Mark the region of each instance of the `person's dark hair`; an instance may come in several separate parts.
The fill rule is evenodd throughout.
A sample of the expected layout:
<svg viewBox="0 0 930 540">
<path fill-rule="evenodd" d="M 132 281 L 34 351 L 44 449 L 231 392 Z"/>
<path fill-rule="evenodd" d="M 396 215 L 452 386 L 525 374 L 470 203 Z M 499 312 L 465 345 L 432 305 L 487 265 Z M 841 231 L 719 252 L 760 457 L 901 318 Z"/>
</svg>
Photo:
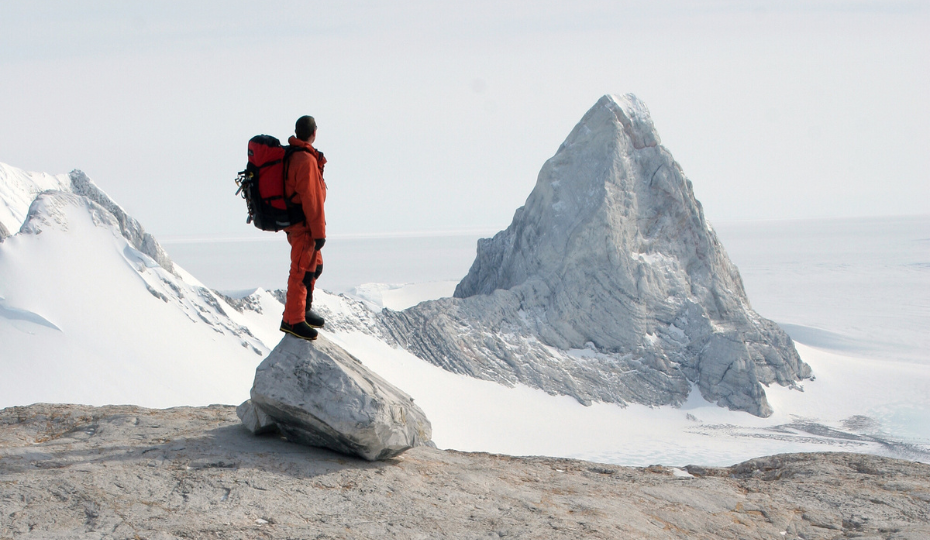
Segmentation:
<svg viewBox="0 0 930 540">
<path fill-rule="evenodd" d="M 295 136 L 302 141 L 308 141 L 315 132 L 317 127 L 315 120 L 312 116 L 302 116 L 297 121 L 295 127 Z"/>
</svg>

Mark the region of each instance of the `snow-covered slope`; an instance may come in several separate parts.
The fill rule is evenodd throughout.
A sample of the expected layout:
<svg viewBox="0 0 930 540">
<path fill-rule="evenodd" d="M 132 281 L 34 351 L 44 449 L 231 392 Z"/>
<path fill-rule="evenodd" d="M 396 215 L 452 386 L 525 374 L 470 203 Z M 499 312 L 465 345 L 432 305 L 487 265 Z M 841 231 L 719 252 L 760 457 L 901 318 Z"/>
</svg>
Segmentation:
<svg viewBox="0 0 930 540">
<path fill-rule="evenodd" d="M 0 243 L 5 238 L 17 232 L 25 220 L 30 206 L 37 195 L 41 192 L 47 190 L 60 190 L 69 191 L 71 184 L 70 176 L 65 174 L 53 175 L 42 173 L 28 172 L 0 163 Z"/>
<path fill-rule="evenodd" d="M 46 173 L 28 172 L 0 163 L 0 243 L 5 238 L 16 233 L 25 221 L 32 202 L 42 191 L 57 191 L 72 192 L 83 196 L 103 206 L 118 223 L 121 233 L 133 247 L 150 256 L 164 268 L 173 272 L 173 263 L 152 235 L 145 232 L 144 228 L 101 190 L 81 171 L 75 170 L 68 174 L 50 175 Z"/>
<path fill-rule="evenodd" d="M 19 231 L 0 243 L 0 367 L 0 407 L 43 401 L 95 404 L 128 403 L 159 407 L 164 406 L 238 402 L 247 397 L 253 371 L 269 348 L 263 340 L 280 339 L 273 326 L 280 318 L 280 304 L 261 290 L 244 299 L 226 301 L 175 265 L 135 220 L 128 216 L 81 172 L 55 176 L 41 175 L 1 166 L 4 222 Z M 26 212 L 22 209 L 27 198 L 32 197 Z"/>
<path fill-rule="evenodd" d="M 584 403 L 596 401 L 658 405 L 685 403 L 694 383 L 704 397 L 726 407 L 762 416 L 773 414 L 763 386 L 775 383 L 789 387 L 810 376 L 810 369 L 800 359 L 789 337 L 776 325 L 751 309 L 738 272 L 705 219 L 688 179 L 660 141 L 644 103 L 632 95 L 603 97 L 590 109 L 541 171 L 534 190 L 506 230 L 479 242 L 477 258 L 451 299 L 426 302 L 400 312 L 385 311 L 380 319 L 394 340 L 420 357 L 452 371 L 511 384 L 519 381 L 554 394 L 570 395 Z"/>
</svg>

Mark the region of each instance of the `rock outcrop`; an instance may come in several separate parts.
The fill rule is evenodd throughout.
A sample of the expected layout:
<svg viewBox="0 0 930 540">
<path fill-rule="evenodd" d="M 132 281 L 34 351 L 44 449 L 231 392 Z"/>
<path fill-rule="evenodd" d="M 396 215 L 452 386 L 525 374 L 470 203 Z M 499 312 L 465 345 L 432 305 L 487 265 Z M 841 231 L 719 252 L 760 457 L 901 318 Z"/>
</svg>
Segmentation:
<svg viewBox="0 0 930 540">
<path fill-rule="evenodd" d="M 402 312 L 385 311 L 380 319 L 393 339 L 422 358 L 453 371 L 510 384 L 520 382 L 554 393 L 572 395 L 580 401 L 636 402 L 652 405 L 681 404 L 695 385 L 707 400 L 763 417 L 772 414 L 762 386 L 774 383 L 790 386 L 811 375 L 810 368 L 801 361 L 789 337 L 777 325 L 753 312 L 738 273 L 706 219 L 689 180 L 660 141 L 645 105 L 634 96 L 604 96 L 587 113 L 542 170 L 525 206 L 517 210 L 511 225 L 491 239 L 479 240 L 477 258 L 451 299 L 426 302 Z"/>
<path fill-rule="evenodd" d="M 272 423 L 290 440 L 311 446 L 323 447 L 369 460 L 380 460 L 393 457 L 415 446 L 429 444 L 432 435 L 430 422 L 411 397 L 362 365 L 357 359 L 322 336 L 312 343 L 286 335 L 279 344 L 257 368 L 250 401 L 242 404 L 237 411 L 244 425 L 256 434 L 270 429 Z"/>
<path fill-rule="evenodd" d="M 371 462 L 339 456 L 323 449 L 299 448 L 276 437 L 252 437 L 238 424 L 233 407 L 150 409 L 128 406 L 37 405 L 0 409 L 0 538 L 325 538 L 340 539 L 423 538 L 448 539 L 495 538 L 645 538 L 657 540 L 738 538 L 747 540 L 863 538 L 930 539 L 930 465 L 867 455 L 839 453 L 793 454 L 762 458 L 725 468 L 656 466 L 637 468 L 545 457 L 518 457 L 417 448 L 389 461 Z"/>
</svg>

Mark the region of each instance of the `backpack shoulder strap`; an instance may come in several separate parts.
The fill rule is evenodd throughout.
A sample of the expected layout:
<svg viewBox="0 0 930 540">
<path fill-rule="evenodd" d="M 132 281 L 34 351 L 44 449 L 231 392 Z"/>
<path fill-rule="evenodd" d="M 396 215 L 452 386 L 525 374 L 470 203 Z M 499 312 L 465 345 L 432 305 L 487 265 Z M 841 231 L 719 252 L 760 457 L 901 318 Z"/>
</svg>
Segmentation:
<svg viewBox="0 0 930 540">
<path fill-rule="evenodd" d="M 282 183 L 285 185 L 283 190 L 285 203 L 288 208 L 296 206 L 292 199 L 296 196 L 296 192 L 287 197 L 286 192 L 287 191 L 286 184 L 288 174 L 290 161 L 290 157 L 296 152 L 302 151 L 312 154 L 314 153 L 310 149 L 300 146 L 288 145 L 284 147 L 285 149 L 285 154 L 283 158 L 284 164 L 282 174 Z"/>
<path fill-rule="evenodd" d="M 285 148 L 285 158 L 283 159 L 288 159 L 294 152 L 301 151 L 309 153 L 313 153 L 310 149 L 300 146 L 287 145 L 283 148 Z"/>
</svg>

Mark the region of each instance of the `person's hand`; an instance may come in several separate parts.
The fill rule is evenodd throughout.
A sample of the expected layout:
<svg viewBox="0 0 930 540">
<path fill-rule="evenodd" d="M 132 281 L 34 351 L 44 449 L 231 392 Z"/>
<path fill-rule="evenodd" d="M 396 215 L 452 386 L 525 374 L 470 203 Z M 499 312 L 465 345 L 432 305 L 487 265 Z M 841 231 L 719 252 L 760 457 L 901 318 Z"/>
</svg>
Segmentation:
<svg viewBox="0 0 930 540">
<path fill-rule="evenodd" d="M 314 239 L 315 245 L 314 249 L 317 251 L 321 250 L 325 243 L 326 238 L 317 238 L 319 239 Z"/>
</svg>

